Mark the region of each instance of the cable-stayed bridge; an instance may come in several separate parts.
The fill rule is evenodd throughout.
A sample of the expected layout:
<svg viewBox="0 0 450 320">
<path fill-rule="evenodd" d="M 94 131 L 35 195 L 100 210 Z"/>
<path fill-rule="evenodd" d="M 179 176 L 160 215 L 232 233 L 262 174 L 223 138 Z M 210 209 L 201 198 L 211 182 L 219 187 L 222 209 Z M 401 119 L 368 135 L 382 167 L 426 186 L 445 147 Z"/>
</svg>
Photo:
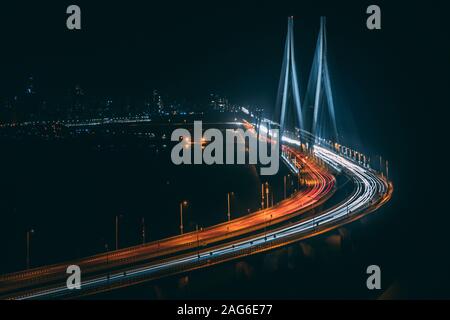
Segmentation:
<svg viewBox="0 0 450 320">
<path fill-rule="evenodd" d="M 306 93 L 302 104 L 294 54 L 293 17 L 288 18 L 288 27 L 274 119 L 254 119 L 254 123 L 244 122 L 245 126 L 261 131 L 266 121 L 270 133 L 270 126 L 279 125 L 281 130 L 281 157 L 301 184 L 302 188 L 290 197 L 272 205 L 262 203 L 261 210 L 214 226 L 137 246 L 70 261 L 0 276 L 0 297 L 8 299 L 46 299 L 76 297 L 119 288 L 166 276 L 177 274 L 273 249 L 332 230 L 360 218 L 384 205 L 392 196 L 393 186 L 383 174 L 370 168 L 364 156 L 339 144 L 328 64 L 326 59 L 327 53 L 325 30 L 325 19 L 321 18 L 318 38 Z M 321 206 L 332 197 L 337 187 L 335 178 L 336 174 L 345 174 L 353 183 L 353 190 L 340 202 L 323 210 Z M 69 289 L 66 284 L 68 265 L 79 265 L 82 271 L 81 290 Z M 325 104 L 330 126 L 322 122 Z M 296 119 L 289 128 L 288 115 L 291 110 Z M 335 140 L 323 138 L 326 131 L 335 135 Z M 312 117 L 306 111 L 310 103 L 312 107 Z M 289 108 L 289 100 L 292 100 L 294 108 Z M 262 197 L 265 190 L 263 185 Z"/>
<path fill-rule="evenodd" d="M 309 142 L 318 143 L 323 135 L 329 131 L 327 136 L 332 138 L 334 142 L 339 143 L 339 138 L 336 121 L 336 115 L 331 85 L 330 74 L 327 58 L 326 23 L 325 17 L 321 17 L 320 22 L 320 26 L 314 56 L 304 97 L 301 97 L 294 50 L 294 24 L 293 17 L 288 17 L 288 27 L 282 66 L 275 108 L 272 117 L 274 122 L 278 123 L 282 134 L 288 130 L 288 120 L 295 120 L 290 122 L 292 131 L 308 132 L 318 139 Z M 288 113 L 289 100 L 293 104 L 292 113 Z"/>
</svg>

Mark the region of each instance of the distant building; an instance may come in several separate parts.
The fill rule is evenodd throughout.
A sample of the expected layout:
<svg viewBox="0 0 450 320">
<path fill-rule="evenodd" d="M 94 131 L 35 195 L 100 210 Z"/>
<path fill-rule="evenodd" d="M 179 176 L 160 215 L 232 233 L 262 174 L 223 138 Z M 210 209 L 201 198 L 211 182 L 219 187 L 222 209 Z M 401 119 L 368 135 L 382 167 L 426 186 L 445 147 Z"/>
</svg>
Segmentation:
<svg viewBox="0 0 450 320">
<path fill-rule="evenodd" d="M 82 119 L 88 117 L 88 113 L 87 102 L 85 98 L 85 95 L 84 90 L 79 86 L 81 85 L 76 85 L 71 94 L 71 104 L 70 109 L 71 117 L 75 119 Z"/>
<path fill-rule="evenodd" d="M 74 92 L 75 96 L 84 96 L 84 92 L 82 88 L 78 85 L 75 86 L 75 90 Z"/>
<path fill-rule="evenodd" d="M 33 76 L 30 76 L 27 80 L 25 88 L 25 95 L 33 95 L 37 92 L 35 92 L 34 80 Z"/>
<path fill-rule="evenodd" d="M 228 99 L 226 97 L 222 97 L 216 94 L 212 93 L 210 95 L 209 105 L 211 109 L 217 111 L 222 112 L 226 112 L 230 111 L 230 107 Z"/>
<path fill-rule="evenodd" d="M 156 109 L 156 113 L 161 114 L 165 113 L 164 112 L 164 105 L 161 96 L 156 89 L 154 91 L 153 89 L 152 104 L 155 111 Z"/>
<path fill-rule="evenodd" d="M 18 117 L 22 120 L 36 120 L 40 117 L 41 102 L 36 91 L 35 82 L 33 76 L 29 76 L 26 81 L 25 86 L 24 95 L 20 94 L 17 99 Z"/>
</svg>

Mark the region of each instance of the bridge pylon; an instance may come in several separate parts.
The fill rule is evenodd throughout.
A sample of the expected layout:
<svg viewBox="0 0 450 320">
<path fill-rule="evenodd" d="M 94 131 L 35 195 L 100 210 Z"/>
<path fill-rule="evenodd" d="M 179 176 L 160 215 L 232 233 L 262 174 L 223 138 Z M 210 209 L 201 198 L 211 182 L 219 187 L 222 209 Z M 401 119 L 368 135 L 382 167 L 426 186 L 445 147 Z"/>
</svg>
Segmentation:
<svg viewBox="0 0 450 320">
<path fill-rule="evenodd" d="M 339 139 L 336 122 L 335 110 L 333 98 L 328 64 L 327 59 L 326 21 L 324 16 L 320 18 L 320 27 L 316 45 L 316 48 L 309 78 L 304 104 L 308 106 L 313 105 L 313 111 L 312 124 L 309 128 L 317 143 L 317 141 L 324 129 L 324 124 L 319 117 L 324 102 L 326 102 L 328 111 L 329 118 L 333 131 L 334 141 L 338 143 Z"/>
<path fill-rule="evenodd" d="M 286 123 L 286 115 L 289 93 L 292 95 L 295 107 L 295 112 L 297 116 L 298 123 L 298 127 L 303 130 L 303 120 L 301 103 L 298 79 L 296 70 L 296 66 L 294 50 L 294 33 L 293 28 L 294 24 L 293 20 L 293 16 L 288 18 L 288 27 L 283 58 L 283 62 L 281 71 L 276 104 L 276 111 L 275 118 L 280 125 L 280 134 L 282 135 L 284 131 Z M 288 91 L 290 87 L 291 92 Z"/>
</svg>

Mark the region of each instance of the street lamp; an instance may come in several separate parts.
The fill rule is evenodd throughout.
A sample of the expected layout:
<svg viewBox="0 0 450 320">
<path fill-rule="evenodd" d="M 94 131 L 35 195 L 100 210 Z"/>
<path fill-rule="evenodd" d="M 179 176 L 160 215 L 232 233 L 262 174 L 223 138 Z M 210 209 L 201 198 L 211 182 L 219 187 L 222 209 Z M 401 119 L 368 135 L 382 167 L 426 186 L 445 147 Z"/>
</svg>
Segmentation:
<svg viewBox="0 0 450 320">
<path fill-rule="evenodd" d="M 183 234 L 183 207 L 187 206 L 188 202 L 186 201 L 182 201 L 180 204 L 180 233 Z"/>
<path fill-rule="evenodd" d="M 30 267 L 30 247 L 31 235 L 34 234 L 34 229 L 31 229 L 27 231 L 26 237 L 27 251 L 26 264 L 26 268 L 29 269 Z"/>
<path fill-rule="evenodd" d="M 119 248 L 119 219 L 123 217 L 122 215 L 116 215 L 115 218 L 115 227 L 116 243 L 116 250 L 120 249 Z"/>
<path fill-rule="evenodd" d="M 108 243 L 105 243 L 104 245 L 106 253 L 106 263 L 108 269 L 109 263 L 109 250 Z M 107 276 L 108 282 L 109 280 L 109 272 L 108 270 Z"/>
<path fill-rule="evenodd" d="M 230 205 L 230 195 L 234 195 L 234 192 L 229 192 L 228 194 L 227 192 L 227 196 L 228 210 L 227 214 L 228 218 L 228 222 L 229 221 L 231 220 Z"/>
<path fill-rule="evenodd" d="M 264 209 L 264 196 L 265 190 L 264 192 L 265 186 L 264 188 L 264 183 L 262 183 L 261 188 L 261 209 Z"/>
<path fill-rule="evenodd" d="M 389 163 L 387 159 L 385 163 L 386 171 L 386 179 L 389 180 Z"/>
<path fill-rule="evenodd" d="M 141 221 L 142 227 L 142 244 L 145 244 L 146 238 L 145 220 L 145 219 L 143 216 Z"/>
</svg>

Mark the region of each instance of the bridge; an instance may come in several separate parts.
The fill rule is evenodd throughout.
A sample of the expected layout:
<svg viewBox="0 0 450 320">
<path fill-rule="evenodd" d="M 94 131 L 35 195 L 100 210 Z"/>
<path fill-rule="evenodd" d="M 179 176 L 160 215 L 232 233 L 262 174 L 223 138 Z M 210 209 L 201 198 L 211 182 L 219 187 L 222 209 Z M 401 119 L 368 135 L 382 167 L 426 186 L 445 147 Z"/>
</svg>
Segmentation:
<svg viewBox="0 0 450 320">
<path fill-rule="evenodd" d="M 301 99 L 294 55 L 293 17 L 288 18 L 288 27 L 276 106 L 271 120 L 260 115 L 242 123 L 259 136 L 261 130 L 267 131 L 270 140 L 272 127 L 279 127 L 281 133 L 280 154 L 283 161 L 302 186 L 295 194 L 273 205 L 262 203 L 261 210 L 211 227 L 140 245 L 84 258 L 0 276 L 0 297 L 4 299 L 42 299 L 71 298 L 115 289 L 159 278 L 213 265 L 234 259 L 270 250 L 338 228 L 376 210 L 387 202 L 392 197 L 393 187 L 386 174 L 372 169 L 365 155 L 339 144 L 329 71 L 326 59 L 327 54 L 325 30 L 325 19 L 321 18 L 316 50 L 305 98 Z M 322 205 L 328 203 L 337 187 L 336 174 L 342 174 L 352 181 L 353 187 L 345 199 L 324 209 Z M 66 270 L 69 265 L 79 265 L 82 272 L 81 290 L 69 290 L 66 285 Z M 321 121 L 325 103 L 329 121 Z M 311 118 L 302 106 L 313 106 Z M 294 110 L 288 108 L 290 97 L 293 101 Z M 293 121 L 288 116 L 289 111 L 293 111 Z"/>
</svg>

